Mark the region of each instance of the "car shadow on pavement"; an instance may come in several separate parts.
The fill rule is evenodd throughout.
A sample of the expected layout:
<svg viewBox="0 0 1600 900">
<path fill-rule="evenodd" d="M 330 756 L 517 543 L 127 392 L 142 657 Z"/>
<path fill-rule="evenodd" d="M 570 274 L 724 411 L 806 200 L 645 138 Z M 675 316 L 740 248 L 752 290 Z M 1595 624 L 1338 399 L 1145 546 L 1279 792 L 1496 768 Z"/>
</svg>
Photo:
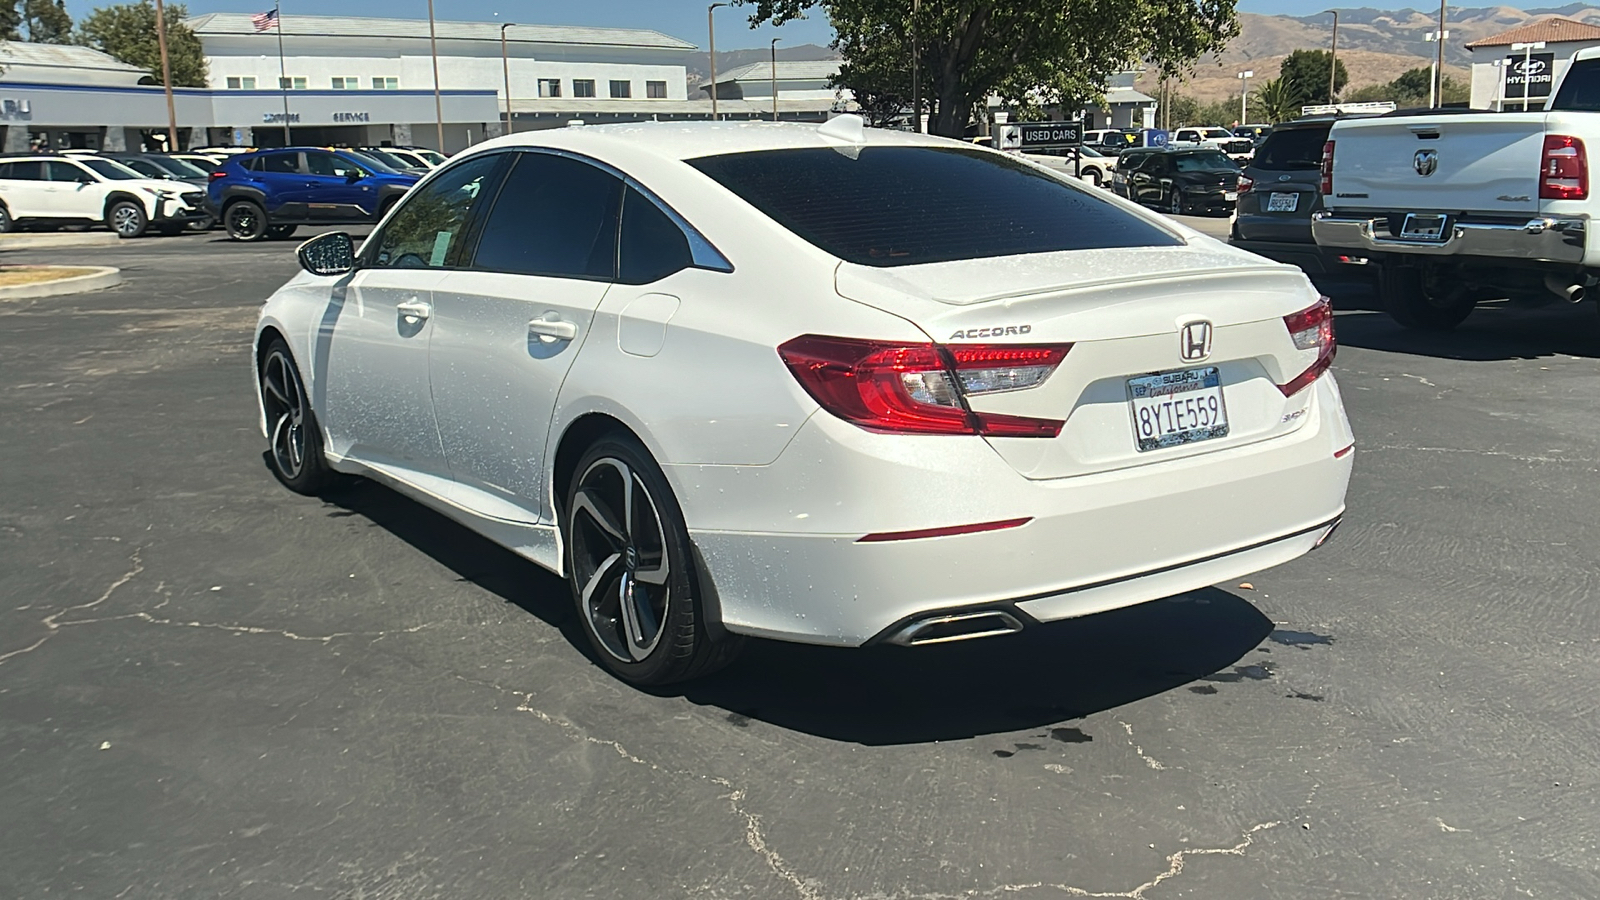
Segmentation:
<svg viewBox="0 0 1600 900">
<path fill-rule="evenodd" d="M 734 725 L 756 720 L 827 739 L 872 745 L 924 743 L 1056 725 L 1160 694 L 1231 666 L 1269 637 L 1273 623 L 1251 604 L 1227 592 L 1212 588 L 1105 613 L 1033 627 L 1020 634 L 924 647 L 831 648 L 752 640 L 739 660 L 726 671 L 678 689 L 691 702 L 724 709 Z M 1076 729 L 1059 729 L 1082 740 Z"/>
<path fill-rule="evenodd" d="M 1483 303 L 1453 332 L 1424 332 L 1407 330 L 1379 311 L 1375 297 L 1334 296 L 1336 339 L 1343 346 L 1466 361 L 1486 361 L 1544 358 L 1557 355 L 1600 359 L 1600 319 L 1593 302 L 1553 305 L 1531 309 L 1514 307 L 1502 301 Z"/>
</svg>

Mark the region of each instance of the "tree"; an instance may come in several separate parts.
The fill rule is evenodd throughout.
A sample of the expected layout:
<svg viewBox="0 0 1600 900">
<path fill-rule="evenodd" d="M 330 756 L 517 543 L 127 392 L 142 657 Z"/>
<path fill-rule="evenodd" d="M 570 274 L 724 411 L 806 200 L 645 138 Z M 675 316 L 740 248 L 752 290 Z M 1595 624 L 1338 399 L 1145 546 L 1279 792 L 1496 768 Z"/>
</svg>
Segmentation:
<svg viewBox="0 0 1600 900">
<path fill-rule="evenodd" d="M 6 2 L 0 0 L 0 41 L 13 41 L 21 39 L 19 28 L 21 21 L 21 17 L 18 13 L 16 0 L 10 0 Z"/>
<path fill-rule="evenodd" d="M 64 0 L 23 0 L 21 19 L 26 28 L 28 41 L 35 43 L 58 44 L 71 43 L 72 37 L 73 21 L 64 6 Z"/>
<path fill-rule="evenodd" d="M 1290 53 L 1283 62 L 1279 76 L 1290 96 L 1296 99 L 1296 105 L 1331 103 L 1335 101 L 1328 95 L 1331 53 L 1320 50 L 1297 50 Z M 1348 74 L 1342 61 L 1334 63 L 1334 97 L 1348 84 Z"/>
<path fill-rule="evenodd" d="M 1289 85 L 1281 78 L 1267 80 L 1258 89 L 1253 98 L 1256 114 L 1260 121 L 1275 123 L 1287 121 L 1298 116 L 1302 103 L 1292 95 Z"/>
<path fill-rule="evenodd" d="M 912 34 L 916 33 L 921 89 L 932 133 L 960 137 L 977 109 L 995 94 L 1026 115 L 1057 104 L 1069 108 L 1101 97 L 1109 76 L 1144 61 L 1159 68 L 1163 75 L 1185 72 L 1203 53 L 1218 51 L 1239 31 L 1232 0 L 924 0 L 914 13 L 912 0 L 735 0 L 754 8 L 750 24 L 781 24 L 820 6 L 838 33 L 832 46 L 845 57 L 834 83 L 868 98 L 911 98 Z"/>
<path fill-rule="evenodd" d="M 1430 97 L 1431 68 L 1419 67 L 1407 71 L 1392 81 L 1384 84 L 1367 86 L 1353 90 L 1346 99 L 1351 102 L 1390 101 L 1402 108 L 1427 107 Z M 1466 103 L 1470 97 L 1470 86 L 1446 75 L 1442 85 L 1442 103 Z"/>
<path fill-rule="evenodd" d="M 80 23 L 79 42 L 104 52 L 125 63 L 145 69 L 159 82 L 161 71 L 154 6 L 148 0 L 104 7 L 95 10 Z M 202 87 L 207 86 L 207 67 L 201 43 L 196 35 L 182 23 L 188 12 L 183 4 L 165 4 L 165 26 L 173 86 Z"/>
</svg>

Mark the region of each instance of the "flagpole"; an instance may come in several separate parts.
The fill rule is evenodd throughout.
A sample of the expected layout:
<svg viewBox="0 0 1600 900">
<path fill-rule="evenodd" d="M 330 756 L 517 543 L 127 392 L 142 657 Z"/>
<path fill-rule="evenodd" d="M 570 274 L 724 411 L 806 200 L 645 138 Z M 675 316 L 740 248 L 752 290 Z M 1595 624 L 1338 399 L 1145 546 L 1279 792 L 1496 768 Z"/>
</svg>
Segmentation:
<svg viewBox="0 0 1600 900">
<path fill-rule="evenodd" d="M 286 72 L 283 44 L 281 9 L 281 0 L 275 0 L 274 11 L 274 23 L 277 37 L 280 65 L 280 90 L 282 95 L 283 113 L 284 146 L 292 146 L 288 94 L 289 87 Z"/>
</svg>

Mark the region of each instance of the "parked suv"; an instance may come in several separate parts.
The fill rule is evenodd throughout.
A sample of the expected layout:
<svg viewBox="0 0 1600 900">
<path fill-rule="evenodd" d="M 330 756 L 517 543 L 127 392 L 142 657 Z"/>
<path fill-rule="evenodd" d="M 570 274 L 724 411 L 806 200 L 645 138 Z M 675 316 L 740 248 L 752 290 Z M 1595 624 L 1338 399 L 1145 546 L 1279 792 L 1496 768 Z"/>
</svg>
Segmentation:
<svg viewBox="0 0 1600 900">
<path fill-rule="evenodd" d="M 242 241 L 287 238 L 302 224 L 364 224 L 376 222 L 418 180 L 418 176 L 394 171 L 376 160 L 345 151 L 319 148 L 282 148 L 228 157 L 212 175 L 207 196 L 208 206 L 219 217 L 231 238 Z"/>
<path fill-rule="evenodd" d="M 208 215 L 204 208 L 205 194 L 199 189 L 180 182 L 150 179 L 112 160 L 95 157 L 36 154 L 0 158 L 0 233 L 12 231 L 19 223 L 78 225 L 102 222 L 123 238 L 137 238 L 152 226 L 162 234 L 178 234 L 191 222 L 203 222 Z"/>
</svg>

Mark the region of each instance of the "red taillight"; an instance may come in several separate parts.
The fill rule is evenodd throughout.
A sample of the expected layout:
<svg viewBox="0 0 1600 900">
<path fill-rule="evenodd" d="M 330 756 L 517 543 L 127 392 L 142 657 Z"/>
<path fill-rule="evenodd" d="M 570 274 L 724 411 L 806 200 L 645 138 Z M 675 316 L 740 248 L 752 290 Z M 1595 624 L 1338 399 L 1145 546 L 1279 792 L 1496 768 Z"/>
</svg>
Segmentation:
<svg viewBox="0 0 1600 900">
<path fill-rule="evenodd" d="M 224 178 L 227 174 L 225 170 L 219 168 L 210 172 L 209 177 L 213 180 Z"/>
<path fill-rule="evenodd" d="M 1238 192 L 1243 193 L 1250 192 L 1253 188 L 1254 183 L 1252 179 L 1247 176 L 1241 175 L 1238 177 L 1237 188 Z"/>
<path fill-rule="evenodd" d="M 1329 299 L 1323 296 L 1313 307 L 1283 318 L 1295 347 L 1302 351 L 1315 349 L 1318 353 L 1316 360 L 1310 367 L 1287 383 L 1279 386 L 1285 397 L 1292 396 L 1310 385 L 1331 367 L 1336 351 L 1332 309 Z"/>
<path fill-rule="evenodd" d="M 1540 199 L 1585 200 L 1588 194 L 1588 181 L 1586 152 L 1583 142 L 1575 137 L 1563 135 L 1546 135 L 1544 139 L 1540 178 Z"/>
<path fill-rule="evenodd" d="M 792 339 L 778 348 L 780 356 L 807 392 L 828 412 L 873 432 L 1020 437 L 1056 437 L 1065 423 L 1060 420 L 974 412 L 968 408 L 966 397 L 1031 388 L 1043 383 L 1066 355 L 1071 345 L 969 345 L 904 344 L 808 335 Z"/>
<path fill-rule="evenodd" d="M 1333 165 L 1335 145 L 1334 141 L 1330 140 L 1324 143 L 1320 165 L 1320 193 L 1325 196 L 1333 196 Z"/>
</svg>

